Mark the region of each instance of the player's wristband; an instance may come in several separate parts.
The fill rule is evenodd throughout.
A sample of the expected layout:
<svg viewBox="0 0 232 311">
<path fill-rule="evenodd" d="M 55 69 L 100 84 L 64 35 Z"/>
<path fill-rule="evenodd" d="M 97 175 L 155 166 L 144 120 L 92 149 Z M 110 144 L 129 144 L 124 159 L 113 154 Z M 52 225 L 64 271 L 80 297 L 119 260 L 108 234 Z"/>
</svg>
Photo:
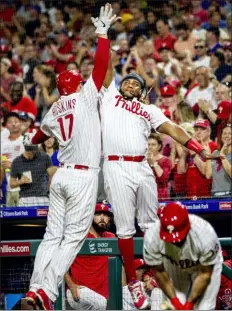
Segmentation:
<svg viewBox="0 0 232 311">
<path fill-rule="evenodd" d="M 177 297 L 175 297 L 171 299 L 170 300 L 172 304 L 176 310 L 185 310 L 184 307 L 180 301 Z"/>
<path fill-rule="evenodd" d="M 204 150 L 203 146 L 195 140 L 194 139 L 190 139 L 190 140 L 186 142 L 184 146 L 189 149 L 197 153 L 198 154 L 200 154 L 202 150 L 203 151 Z"/>
<path fill-rule="evenodd" d="M 184 310 L 193 310 L 194 306 L 195 305 L 191 302 L 187 301 L 184 305 Z"/>
</svg>

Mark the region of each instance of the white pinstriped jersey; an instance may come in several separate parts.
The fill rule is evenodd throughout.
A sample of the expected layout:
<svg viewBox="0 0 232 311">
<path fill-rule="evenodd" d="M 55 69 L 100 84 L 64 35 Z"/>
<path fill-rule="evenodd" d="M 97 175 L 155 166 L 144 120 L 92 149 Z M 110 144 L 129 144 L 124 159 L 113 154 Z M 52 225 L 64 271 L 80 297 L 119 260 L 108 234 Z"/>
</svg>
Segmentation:
<svg viewBox="0 0 232 311">
<path fill-rule="evenodd" d="M 60 163 L 84 165 L 91 167 L 99 167 L 101 151 L 101 141 L 100 122 L 98 110 L 98 91 L 91 76 L 85 84 L 79 93 L 71 94 L 67 96 L 61 96 L 59 100 L 54 103 L 45 117 L 42 122 L 41 129 L 46 135 L 56 137 L 59 143 L 60 149 L 58 155 L 58 159 Z"/>
<path fill-rule="evenodd" d="M 125 100 L 115 86 L 115 81 L 113 81 L 108 89 L 102 87 L 100 101 L 101 107 L 100 109 L 104 156 L 111 155 L 145 155 L 147 150 L 147 140 L 152 128 L 156 130 L 161 124 L 169 120 L 164 115 L 160 109 L 153 105 L 147 105 L 140 102 L 135 98 L 131 101 Z"/>
<path fill-rule="evenodd" d="M 170 243 L 166 243 L 161 239 L 159 234 L 160 230 L 160 221 L 155 222 L 145 233 L 144 242 L 144 261 L 151 266 L 164 264 L 165 269 L 168 271 L 174 271 L 176 266 L 177 267 L 184 271 L 191 273 L 196 272 L 198 269 L 200 264 L 204 266 L 222 264 L 223 259 L 219 240 L 212 226 L 205 220 L 195 215 L 189 215 L 191 227 L 184 244 L 182 247 L 178 247 Z M 173 266 L 173 270 L 169 269 Z"/>
</svg>

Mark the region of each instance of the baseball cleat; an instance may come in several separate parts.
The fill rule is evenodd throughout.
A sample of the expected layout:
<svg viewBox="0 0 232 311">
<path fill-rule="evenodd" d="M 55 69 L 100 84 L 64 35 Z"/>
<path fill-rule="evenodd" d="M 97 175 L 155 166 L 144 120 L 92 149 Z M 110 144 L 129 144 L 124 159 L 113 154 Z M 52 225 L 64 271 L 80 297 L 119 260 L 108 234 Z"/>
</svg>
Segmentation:
<svg viewBox="0 0 232 311">
<path fill-rule="evenodd" d="M 26 294 L 25 298 L 27 302 L 27 304 L 33 306 L 35 308 L 37 300 L 37 297 L 36 292 L 32 291 L 29 290 Z"/>
<path fill-rule="evenodd" d="M 38 289 L 36 293 L 37 297 L 37 305 L 43 310 L 54 310 L 54 304 L 53 302 L 47 295 L 44 291 L 43 289 Z"/>
<path fill-rule="evenodd" d="M 134 280 L 128 284 L 128 288 L 131 294 L 133 301 L 134 304 L 137 309 L 144 310 L 148 308 L 149 304 L 147 297 L 144 294 L 141 284 L 141 282 L 137 280 Z"/>
</svg>

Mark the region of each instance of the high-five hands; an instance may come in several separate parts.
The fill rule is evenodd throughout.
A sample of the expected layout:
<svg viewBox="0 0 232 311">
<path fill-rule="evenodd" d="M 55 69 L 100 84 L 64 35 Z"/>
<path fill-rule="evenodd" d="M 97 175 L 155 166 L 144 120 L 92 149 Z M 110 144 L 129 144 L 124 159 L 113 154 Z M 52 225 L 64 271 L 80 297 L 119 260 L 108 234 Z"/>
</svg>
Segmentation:
<svg viewBox="0 0 232 311">
<path fill-rule="evenodd" d="M 116 22 L 117 20 L 121 19 L 121 17 L 117 17 L 115 13 L 113 16 L 113 10 L 111 4 L 107 3 L 104 7 L 102 6 L 100 10 L 100 14 L 99 17 L 93 18 L 95 17 L 91 17 L 91 19 L 96 29 L 95 33 L 103 35 L 106 35 L 110 26 Z"/>
</svg>

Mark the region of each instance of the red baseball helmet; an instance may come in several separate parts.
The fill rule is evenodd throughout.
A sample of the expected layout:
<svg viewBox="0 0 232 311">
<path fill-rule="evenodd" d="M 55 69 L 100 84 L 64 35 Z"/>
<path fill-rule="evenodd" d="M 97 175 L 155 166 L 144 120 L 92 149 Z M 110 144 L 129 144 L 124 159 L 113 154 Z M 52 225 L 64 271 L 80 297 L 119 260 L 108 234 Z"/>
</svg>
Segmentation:
<svg viewBox="0 0 232 311">
<path fill-rule="evenodd" d="M 68 95 L 73 93 L 77 91 L 76 90 L 78 86 L 83 80 L 82 76 L 77 72 L 73 70 L 67 70 L 65 71 L 64 71 L 58 76 L 56 81 L 57 83 L 57 87 L 61 96 L 64 95 Z"/>
<path fill-rule="evenodd" d="M 135 259 L 134 262 L 134 267 L 135 271 L 136 269 L 144 267 L 148 267 L 148 266 L 143 259 Z"/>
<path fill-rule="evenodd" d="M 109 206 L 103 203 L 97 203 L 95 207 L 95 213 L 104 213 L 110 215 L 108 216 L 113 216 L 113 214 L 110 209 Z"/>
<path fill-rule="evenodd" d="M 187 208 L 179 202 L 172 202 L 160 208 L 159 212 L 160 224 L 161 222 L 160 229 L 160 238 L 166 242 L 176 243 L 177 242 L 181 242 L 187 235 L 190 229 L 190 223 Z"/>
</svg>

